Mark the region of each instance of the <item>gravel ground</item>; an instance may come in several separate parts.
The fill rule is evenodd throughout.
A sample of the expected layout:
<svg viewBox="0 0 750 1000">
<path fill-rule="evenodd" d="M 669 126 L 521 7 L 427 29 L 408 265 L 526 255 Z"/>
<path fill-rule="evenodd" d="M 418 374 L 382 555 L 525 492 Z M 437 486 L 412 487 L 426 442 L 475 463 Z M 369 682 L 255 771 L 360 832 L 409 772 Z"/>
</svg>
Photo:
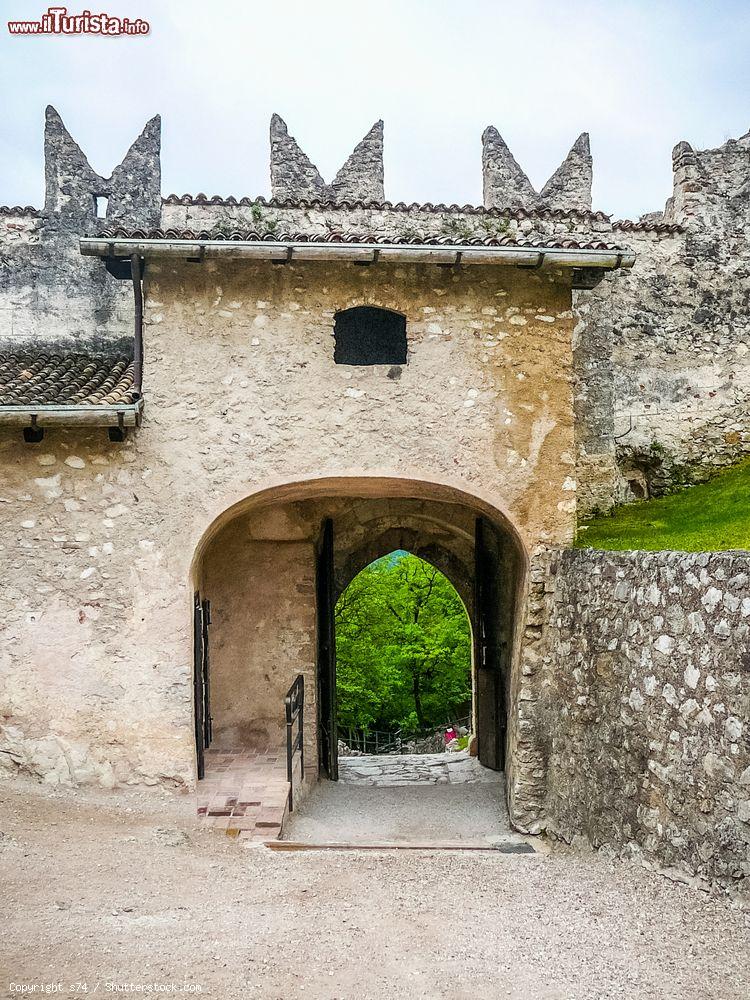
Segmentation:
<svg viewBox="0 0 750 1000">
<path fill-rule="evenodd" d="M 321 781 L 304 800 L 286 825 L 284 840 L 312 843 L 444 842 L 488 843 L 501 839 L 512 839 L 504 802 L 504 787 L 501 780 L 491 784 L 441 785 L 418 785 L 391 787 L 377 787 Z"/>
<path fill-rule="evenodd" d="M 203 995 L 221 998 L 353 1000 L 422 998 L 544 1000 L 642 1000 L 746 1000 L 750 993 L 748 916 L 719 891 L 709 895 L 668 881 L 631 864 L 566 850 L 536 857 L 478 853 L 344 852 L 271 853 L 264 848 L 244 849 L 227 837 L 193 826 L 192 801 L 97 793 L 56 795 L 23 781 L 0 786 L 0 883 L 2 890 L 0 938 L 0 996 L 19 996 L 9 984 L 58 983 L 86 982 L 90 992 L 113 993 L 108 984 L 199 983 Z"/>
</svg>

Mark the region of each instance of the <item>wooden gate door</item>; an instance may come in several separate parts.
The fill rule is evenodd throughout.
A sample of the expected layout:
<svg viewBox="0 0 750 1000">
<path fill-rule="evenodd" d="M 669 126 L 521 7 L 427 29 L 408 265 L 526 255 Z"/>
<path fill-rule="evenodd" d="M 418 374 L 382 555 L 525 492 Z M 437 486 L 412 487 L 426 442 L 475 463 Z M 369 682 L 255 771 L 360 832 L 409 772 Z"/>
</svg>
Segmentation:
<svg viewBox="0 0 750 1000">
<path fill-rule="evenodd" d="M 508 647 L 508 637 L 501 625 L 502 603 L 513 601 L 510 593 L 501 593 L 502 585 L 511 581 L 500 581 L 501 568 L 496 533 L 485 519 L 477 518 L 475 529 L 475 610 L 474 635 L 476 678 L 476 705 L 478 757 L 483 765 L 494 770 L 502 770 L 504 765 L 506 726 L 505 672 Z"/>
<path fill-rule="evenodd" d="M 211 622 L 209 600 L 201 600 L 200 594 L 196 593 L 194 597 L 194 697 L 195 734 L 198 778 L 203 779 L 205 771 L 205 749 L 210 745 L 212 737 L 212 721 L 210 709 L 209 646 L 209 635 L 208 628 Z"/>
<path fill-rule="evenodd" d="M 317 630 L 317 677 L 319 770 L 331 780 L 338 781 L 338 744 L 336 714 L 336 668 L 333 539 L 333 521 L 327 518 L 323 523 L 316 564 Z"/>
</svg>

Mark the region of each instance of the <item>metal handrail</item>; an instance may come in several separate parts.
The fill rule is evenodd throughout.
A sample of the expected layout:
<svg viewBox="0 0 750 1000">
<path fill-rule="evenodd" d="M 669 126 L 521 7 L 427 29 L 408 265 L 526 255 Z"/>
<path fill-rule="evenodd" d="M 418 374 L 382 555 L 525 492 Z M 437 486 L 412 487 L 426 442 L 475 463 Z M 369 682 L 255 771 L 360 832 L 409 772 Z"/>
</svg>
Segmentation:
<svg viewBox="0 0 750 1000">
<path fill-rule="evenodd" d="M 304 762 L 304 676 L 300 673 L 294 681 L 285 698 L 287 761 L 287 778 L 289 785 L 289 811 L 293 811 L 293 767 L 294 755 L 298 750 L 300 755 L 301 783 L 305 779 Z M 295 722 L 297 725 L 296 736 L 294 732 Z"/>
</svg>

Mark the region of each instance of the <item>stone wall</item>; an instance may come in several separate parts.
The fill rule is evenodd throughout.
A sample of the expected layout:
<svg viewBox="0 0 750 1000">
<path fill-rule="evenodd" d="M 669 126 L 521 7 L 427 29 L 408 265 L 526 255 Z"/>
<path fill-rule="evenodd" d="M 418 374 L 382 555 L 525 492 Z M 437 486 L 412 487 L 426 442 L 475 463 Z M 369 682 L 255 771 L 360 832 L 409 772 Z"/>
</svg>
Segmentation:
<svg viewBox="0 0 750 1000">
<path fill-rule="evenodd" d="M 51 353 L 80 351 L 95 355 L 113 353 L 132 354 L 133 296 L 129 283 L 118 281 L 109 275 L 100 263 L 82 257 L 78 248 L 79 232 L 34 210 L 17 209 L 0 216 L 0 352 L 47 351 Z"/>
<path fill-rule="evenodd" d="M 511 521 L 526 545 L 570 542 L 575 521 L 571 351 L 570 285 L 556 275 L 491 267 L 462 271 L 421 267 L 359 268 L 353 265 L 194 264 L 179 262 L 146 270 L 144 425 L 119 445 L 110 444 L 104 430 L 49 429 L 40 447 L 26 445 L 17 429 L 0 430 L 4 530 L 0 543 L 4 577 L 0 658 L 0 762 L 55 782 L 166 783 L 189 786 L 194 779 L 191 624 L 194 556 L 208 529 L 234 505 L 268 488 L 306 480 L 376 478 L 457 488 Z M 333 317 L 335 310 L 366 302 L 405 313 L 410 354 L 407 366 L 358 368 L 333 364 Z"/>
<path fill-rule="evenodd" d="M 337 206 L 313 199 L 306 204 L 248 199 L 244 202 L 170 197 L 164 204 L 162 228 L 230 232 L 251 229 L 262 233 L 369 234 L 380 236 L 466 239 L 507 237 L 551 241 L 571 237 L 604 239 L 636 251 L 636 267 L 606 277 L 595 290 L 574 292 L 576 327 L 574 362 L 579 509 L 582 514 L 707 478 L 713 471 L 750 453 L 750 253 L 742 216 L 735 220 L 735 230 L 705 232 L 699 221 L 686 219 L 684 224 L 655 219 L 636 223 L 614 223 L 602 214 L 576 210 L 559 213 L 544 208 L 479 210 L 456 206 Z"/>
<path fill-rule="evenodd" d="M 681 485 L 703 480 L 718 468 L 750 453 L 750 244 L 740 232 L 706 232 L 693 225 L 686 232 L 660 234 L 646 230 L 628 230 L 626 240 L 636 254 L 636 266 L 604 281 L 596 290 L 577 294 L 575 309 L 580 322 L 576 340 L 576 406 L 581 514 L 593 508 L 606 509 L 614 501 L 657 495 Z M 620 475 L 607 476 L 615 460 Z"/>
<path fill-rule="evenodd" d="M 443 473 L 460 477 L 481 495 L 492 496 L 528 542 L 569 542 L 575 526 L 570 290 L 564 277 L 490 266 L 456 273 L 448 269 L 383 265 L 375 269 L 346 264 L 296 264 L 280 267 L 267 264 L 163 263 L 148 266 L 146 315 L 147 371 L 143 389 L 153 420 L 189 431 L 195 447 L 194 463 L 209 472 L 214 483 L 229 482 L 237 490 L 236 465 L 251 461 L 253 479 L 383 470 L 420 478 Z M 364 303 L 394 310 L 405 315 L 409 355 L 405 366 L 350 366 L 333 364 L 334 312 Z M 154 436 L 144 427 L 143 439 Z"/>
<path fill-rule="evenodd" d="M 158 123 L 153 121 L 109 179 L 95 175 L 55 114 L 48 114 L 46 208 L 0 211 L 0 346 L 106 351 L 132 335 L 131 289 L 77 252 L 78 236 L 98 229 L 93 197 L 108 196 L 107 222 L 198 230 L 365 234 L 469 240 L 491 236 L 551 241 L 588 236 L 636 248 L 638 264 L 572 300 L 569 277 L 553 270 L 324 264 L 149 263 L 146 273 L 144 425 L 121 445 L 111 445 L 103 431 L 50 430 L 38 448 L 24 444 L 17 430 L 0 430 L 3 596 L 0 659 L 0 766 L 32 773 L 54 783 L 163 783 L 187 788 L 193 781 L 191 609 L 196 573 L 238 621 L 242 611 L 209 554 L 201 564 L 208 532 L 224 528 L 229 510 L 266 490 L 306 481 L 403 483 L 445 504 L 460 494 L 497 515 L 527 550 L 571 543 L 577 508 L 607 507 L 633 484 L 643 492 L 664 490 L 750 451 L 747 137 L 703 154 L 679 147 L 675 161 L 675 195 L 663 215 L 631 225 L 589 211 L 590 159 L 584 138 L 538 196 L 495 133 L 485 137 L 487 207 L 372 205 L 367 199 L 379 194 L 381 131 L 372 130 L 330 186 L 307 161 L 277 175 L 279 199 L 158 198 Z M 748 557 L 566 552 L 540 555 L 532 567 L 511 685 L 509 795 L 518 825 L 620 846 L 633 843 L 668 864 L 680 859 L 701 873 L 733 876 L 747 871 Z M 404 313 L 410 353 L 406 366 L 355 368 L 333 364 L 333 313 L 363 303 Z M 310 669 L 310 602 L 308 598 L 287 667 Z M 353 517 L 351 563 L 336 568 L 341 583 L 368 547 Z M 309 564 L 293 559 L 285 584 L 309 589 Z M 442 555 L 465 562 L 466 544 L 445 536 Z M 255 638 L 261 652 L 279 632 L 278 616 Z M 286 197 L 304 173 L 316 197 Z M 430 536 L 414 521 L 409 538 L 417 549 Z M 279 611 L 279 593 L 265 580 L 264 601 Z M 220 683 L 218 695 L 230 708 L 238 691 Z M 264 565 L 261 538 L 244 563 Z M 364 200 L 330 204 L 341 193 Z M 451 522 L 469 529 L 465 510 Z M 460 565 L 456 585 L 469 593 Z"/>
<path fill-rule="evenodd" d="M 750 556 L 746 553 L 611 553 L 569 550 L 542 556 L 537 568 L 544 637 L 532 652 L 533 725 L 546 772 L 543 821 L 547 831 L 567 841 L 582 833 L 594 844 L 641 852 L 664 865 L 684 867 L 703 876 L 739 879 L 750 875 Z"/>
<path fill-rule="evenodd" d="M 651 213 L 638 222 L 611 223 L 611 233 L 637 253 L 636 267 L 606 280 L 597 290 L 576 295 L 576 423 L 580 514 L 610 507 L 614 502 L 654 495 L 709 477 L 716 469 L 750 453 L 750 154 L 750 132 L 715 149 L 697 151 L 684 141 L 673 152 L 674 189 L 664 211 Z M 591 163 L 587 135 L 580 136 L 564 163 L 538 195 L 495 129 L 488 129 L 483 136 L 485 205 L 533 210 L 541 205 L 584 209 L 590 206 Z"/>
<path fill-rule="evenodd" d="M 45 127 L 45 209 L 0 207 L 0 352 L 29 350 L 53 353 L 79 351 L 93 354 L 132 353 L 133 321 L 133 299 L 130 284 L 111 277 L 100 263 L 80 256 L 79 237 L 95 232 L 105 224 L 154 225 L 159 221 L 161 207 L 160 140 L 160 118 L 152 119 L 108 179 L 95 173 L 52 106 L 47 108 Z M 97 200 L 107 207 L 101 218 L 97 216 Z"/>
</svg>

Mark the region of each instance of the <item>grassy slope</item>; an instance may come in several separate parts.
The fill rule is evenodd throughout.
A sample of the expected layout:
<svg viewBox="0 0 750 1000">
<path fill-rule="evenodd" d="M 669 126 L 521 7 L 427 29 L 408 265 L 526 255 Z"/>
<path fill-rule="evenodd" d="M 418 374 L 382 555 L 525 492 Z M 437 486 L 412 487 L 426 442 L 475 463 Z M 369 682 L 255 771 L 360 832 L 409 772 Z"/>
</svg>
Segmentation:
<svg viewBox="0 0 750 1000">
<path fill-rule="evenodd" d="M 746 461 L 719 474 L 707 483 L 691 487 L 681 492 L 664 498 L 642 502 L 620 508 L 613 516 L 597 517 L 581 525 L 576 543 L 578 547 L 588 547 L 612 550 L 641 549 L 651 550 L 674 549 L 693 551 L 714 551 L 730 549 L 750 549 L 750 461 Z"/>
</svg>

